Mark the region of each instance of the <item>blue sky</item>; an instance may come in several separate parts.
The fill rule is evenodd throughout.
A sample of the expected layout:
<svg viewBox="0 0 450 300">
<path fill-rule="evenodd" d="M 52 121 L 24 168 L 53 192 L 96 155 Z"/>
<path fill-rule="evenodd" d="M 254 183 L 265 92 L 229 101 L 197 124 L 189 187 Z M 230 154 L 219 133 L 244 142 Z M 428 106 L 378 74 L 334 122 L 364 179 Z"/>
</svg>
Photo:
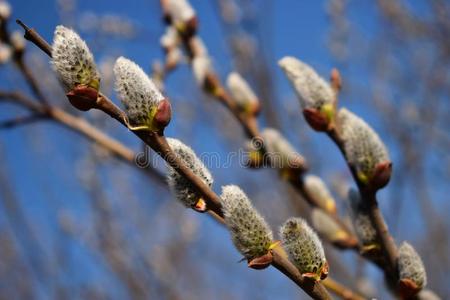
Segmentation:
<svg viewBox="0 0 450 300">
<path fill-rule="evenodd" d="M 79 181 L 83 174 L 74 162 L 82 161 L 91 149 L 84 140 L 52 123 L 46 123 L 0 132 L 5 164 L 18 199 L 42 244 L 44 255 L 53 255 L 63 236 L 58 225 L 58 213 L 67 212 L 80 223 L 89 218 L 91 204 L 87 192 L 80 188 Z M 277 60 L 286 55 L 296 56 L 310 64 L 326 78 L 330 69 L 338 64 L 331 55 L 327 47 L 327 36 L 330 24 L 325 11 L 325 1 L 273 1 L 272 7 L 265 0 L 258 0 L 258 9 L 255 13 L 263 20 L 266 15 L 268 22 L 260 25 L 270 34 L 261 38 L 274 79 L 276 94 L 284 105 L 281 109 L 297 107 L 291 87 L 277 66 Z M 100 40 L 88 32 L 79 31 L 89 44 L 96 44 L 94 51 L 97 62 L 109 57 L 127 56 L 148 71 L 152 60 L 163 58 L 158 39 L 164 30 L 160 15 L 159 0 L 122 1 L 98 0 L 94 1 L 78 1 L 76 20 L 83 12 L 92 12 L 99 15 L 116 14 L 128 19 L 138 30 L 138 38 L 125 41 L 117 39 Z M 228 271 L 239 275 L 230 279 L 230 285 L 245 289 L 246 282 L 260 282 L 268 278 L 273 282 L 267 287 L 268 295 L 257 295 L 262 299 L 268 299 L 279 293 L 278 285 L 283 284 L 282 298 L 290 297 L 295 289 L 272 270 L 260 273 L 245 269 L 243 265 L 234 264 L 240 258 L 228 239 L 227 233 L 208 219 L 183 210 L 180 205 L 179 213 L 199 220 L 201 226 L 212 228 L 212 232 L 200 234 L 198 241 L 199 245 L 211 244 L 206 255 L 214 256 L 215 251 L 222 251 L 226 265 L 233 264 Z M 62 251 L 67 260 L 67 275 L 61 270 L 56 280 L 65 285 L 81 285 L 96 281 L 107 290 L 114 287 L 116 278 L 104 275 L 109 271 L 86 246 L 75 240 L 69 240 Z M 198 13 L 201 28 L 200 33 L 216 63 L 215 68 L 223 78 L 233 69 L 228 47 L 212 1 L 191 0 Z M 167 135 L 176 137 L 193 136 L 189 143 L 197 152 L 216 151 L 224 157 L 233 147 L 225 144 L 223 139 L 213 137 L 219 134 L 216 127 L 207 125 L 218 116 L 210 115 L 200 120 L 186 120 L 179 118 L 175 109 L 174 119 L 167 130 Z M 13 18 L 19 18 L 36 29 L 50 42 L 55 26 L 61 23 L 56 1 L 15 0 L 11 2 L 13 9 Z M 174 101 L 174 107 L 197 107 L 204 104 L 204 112 L 227 113 L 212 107 L 217 104 L 199 97 L 197 105 L 191 102 L 200 93 L 191 94 L 195 83 L 188 68 L 183 66 L 167 79 L 167 95 Z M 99 175 L 105 184 L 114 184 L 116 179 L 111 173 L 124 172 L 132 185 L 139 185 L 139 194 L 149 206 L 158 205 L 157 188 L 142 185 L 145 179 L 123 163 L 109 162 L 99 167 Z M 311 135 L 315 153 L 323 158 L 312 172 L 329 168 L 337 172 L 346 173 L 346 168 L 342 159 L 332 143 L 323 135 Z M 349 13 L 359 34 L 368 39 L 378 33 L 376 14 L 369 0 L 354 4 Z M 259 181 L 255 171 L 240 170 L 234 166 L 233 173 L 220 170 L 212 170 L 217 173 L 215 190 L 220 193 L 220 185 L 237 181 L 247 183 L 253 186 L 263 186 L 274 178 L 269 176 Z M 383 128 L 378 115 L 374 113 L 363 99 L 356 99 L 351 90 L 344 90 L 341 101 L 365 119 L 377 130 Z M 370 88 L 370 76 L 363 64 L 351 63 L 343 66 L 342 73 L 363 88 Z M 140 146 L 137 140 L 115 124 L 108 124 L 107 130 L 114 133 L 116 138 L 137 150 Z M 11 75 L 8 69 L 0 69 L 0 88 L 23 88 L 18 75 Z M 412 221 L 398 233 L 404 238 L 415 238 L 414 231 L 420 231 L 421 226 L 413 205 Z M 228 274 L 207 260 L 202 267 L 209 271 L 211 275 L 205 282 L 223 279 Z M 298 133 L 290 128 L 288 123 L 284 131 L 295 146 L 303 145 Z M 6 104 L 0 112 L 0 119 L 23 112 L 12 106 Z M 119 207 L 123 204 L 124 199 L 113 190 L 106 193 L 113 205 Z M 382 200 L 387 198 L 389 192 L 383 191 L 380 196 L 382 209 L 391 206 Z M 41 299 L 46 298 L 45 281 L 36 280 L 41 284 Z M 114 297 L 121 299 L 124 291 L 116 288 Z M 0 205 L 0 227 L 3 226 L 4 212 Z M 380 135 L 390 144 L 388 132 L 382 131 Z M 25 250 L 23 255 L 31 261 L 34 254 Z M 395 162 L 399 149 L 390 149 Z M 86 114 L 91 120 L 95 120 L 95 114 L 90 112 Z M 41 54 L 30 44 L 34 56 Z M 238 137 L 233 146 L 243 141 L 243 137 Z M 413 9 L 420 10 L 421 3 L 417 2 Z M 329 180 L 331 176 L 321 171 L 321 175 Z M 357 57 L 356 62 L 364 61 L 365 57 Z M 47 59 L 42 53 L 43 61 L 45 66 Z M 193 251 L 205 249 L 197 247 Z M 395 176 L 391 185 L 397 181 Z"/>
</svg>

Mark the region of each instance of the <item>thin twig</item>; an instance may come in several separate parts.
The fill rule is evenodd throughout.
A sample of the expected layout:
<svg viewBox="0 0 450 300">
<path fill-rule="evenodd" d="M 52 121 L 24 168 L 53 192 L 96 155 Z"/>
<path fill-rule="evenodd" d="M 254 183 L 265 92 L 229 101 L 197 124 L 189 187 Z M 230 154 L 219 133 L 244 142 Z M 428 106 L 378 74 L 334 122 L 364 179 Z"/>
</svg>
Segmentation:
<svg viewBox="0 0 450 300">
<path fill-rule="evenodd" d="M 51 57 L 51 47 L 36 31 L 32 28 L 30 28 L 26 25 L 20 20 L 16 20 L 16 23 L 20 25 L 24 30 L 25 31 L 24 38 L 30 41 L 37 46 L 44 52 L 49 56 Z"/>
<path fill-rule="evenodd" d="M 38 114 L 32 114 L 30 115 L 22 116 L 14 118 L 9 120 L 1 121 L 0 124 L 0 129 L 8 129 L 24 125 L 30 124 L 43 119 L 47 118 L 47 116 L 46 115 Z"/>
<path fill-rule="evenodd" d="M 47 100 L 44 95 L 39 86 L 36 79 L 25 63 L 24 58 L 24 49 L 18 49 L 12 42 L 11 38 L 10 33 L 7 28 L 8 20 L 0 20 L 0 40 L 9 45 L 14 51 L 13 56 L 13 60 L 15 64 L 24 77 L 26 82 L 37 99 L 43 104 L 47 104 Z"/>
<path fill-rule="evenodd" d="M 19 70 L 20 70 L 31 90 L 38 100 L 43 104 L 48 104 L 48 102 L 45 96 L 41 90 L 38 84 L 36 79 L 24 61 L 24 52 L 22 51 L 16 51 L 16 53 L 14 56 L 14 60 Z"/>
<path fill-rule="evenodd" d="M 347 300 L 363 300 L 366 298 L 340 284 L 331 278 L 327 277 L 323 282 L 323 285 L 329 290 L 340 297 L 341 298 Z"/>
</svg>

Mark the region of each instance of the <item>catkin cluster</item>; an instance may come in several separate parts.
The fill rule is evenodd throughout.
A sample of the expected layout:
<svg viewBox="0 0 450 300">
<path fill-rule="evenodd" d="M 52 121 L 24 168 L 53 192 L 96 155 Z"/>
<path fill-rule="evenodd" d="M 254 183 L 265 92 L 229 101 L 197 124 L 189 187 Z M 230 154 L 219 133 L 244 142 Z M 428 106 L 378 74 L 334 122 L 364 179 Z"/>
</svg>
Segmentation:
<svg viewBox="0 0 450 300">
<path fill-rule="evenodd" d="M 399 249 L 398 263 L 399 279 L 404 283 L 408 283 L 412 284 L 411 288 L 416 291 L 420 290 L 426 285 L 427 281 L 426 272 L 422 261 L 419 255 L 411 245 L 407 242 L 403 242 Z"/>
<path fill-rule="evenodd" d="M 247 148 L 249 152 L 249 158 L 248 165 L 256 167 L 269 165 L 272 167 L 280 170 L 282 176 L 288 179 L 298 175 L 298 172 L 303 171 L 306 167 L 306 161 L 283 136 L 277 129 L 267 128 L 261 132 L 262 144 L 260 140 L 256 139 L 247 145 Z"/>
<path fill-rule="evenodd" d="M 328 265 L 325 256 L 323 247 L 317 235 L 309 226 L 306 221 L 300 218 L 289 218 L 283 225 L 280 230 L 280 235 L 282 239 L 283 246 L 287 252 L 290 259 L 299 270 L 303 276 L 311 278 L 317 281 L 325 278 L 328 273 Z"/>
<path fill-rule="evenodd" d="M 135 130 L 151 130 L 155 131 L 162 128 L 167 125 L 170 120 L 170 105 L 160 92 L 153 82 L 139 66 L 130 60 L 123 57 L 119 57 L 116 62 L 114 68 L 114 72 L 116 79 L 115 84 L 116 90 L 125 108 L 127 115 L 130 129 Z"/>
<path fill-rule="evenodd" d="M 283 57 L 279 62 L 279 64 L 291 83 L 299 98 L 302 109 L 310 108 L 321 109 L 324 105 L 332 103 L 335 97 L 334 93 L 330 85 L 321 77 L 307 64 L 293 57 Z"/>
<path fill-rule="evenodd" d="M 247 82 L 244 79 L 241 75 L 235 72 L 229 74 L 226 82 L 229 90 L 239 109 L 243 112 L 247 114 L 252 115 L 257 113 L 259 109 L 259 102 L 258 98 Z"/>
<path fill-rule="evenodd" d="M 334 108 L 336 95 L 329 83 L 322 78 L 307 64 L 293 57 L 286 56 L 279 61 L 279 65 L 287 76 L 299 99 L 303 113 L 307 121 L 313 129 L 321 131 L 327 130 L 330 123 L 334 120 L 335 106 Z"/>
<path fill-rule="evenodd" d="M 196 155 L 192 149 L 178 140 L 173 138 L 167 138 L 168 144 L 175 153 L 186 165 L 193 173 L 201 178 L 203 182 L 209 186 L 212 186 L 213 180 L 211 173 Z M 196 206 L 201 199 L 201 195 L 196 192 L 189 181 L 184 177 L 179 174 L 176 170 L 169 166 L 168 181 L 169 186 L 177 199 L 187 207 L 196 209 Z"/>
<path fill-rule="evenodd" d="M 336 213 L 336 204 L 334 199 L 326 185 L 320 177 L 313 175 L 308 175 L 304 177 L 303 185 L 305 189 L 310 196 L 313 197 L 318 206 L 328 212 L 332 213 Z"/>
<path fill-rule="evenodd" d="M 382 175 L 377 173 L 390 166 L 390 161 L 388 153 L 385 146 L 375 131 L 363 120 L 351 112 L 344 108 L 339 110 L 338 115 L 342 137 L 344 144 L 344 149 L 348 162 L 355 168 L 358 179 L 364 184 L 370 184 L 373 179 L 378 179 L 377 187 L 381 187 L 388 183 L 389 178 L 374 178 Z"/>
<path fill-rule="evenodd" d="M 333 219 L 326 213 L 322 209 L 314 208 L 311 215 L 311 221 L 313 226 L 319 234 L 323 236 L 329 241 L 333 243 L 339 244 L 340 243 L 344 244 L 348 240 L 349 236 L 345 229 Z"/>
<path fill-rule="evenodd" d="M 95 64 L 93 56 L 86 44 L 74 31 L 61 25 L 56 27 L 54 35 L 54 39 L 52 47 L 52 53 L 53 67 L 66 88 L 68 92 L 79 85 L 87 86 L 99 90 L 100 77 Z"/>
<path fill-rule="evenodd" d="M 240 253 L 249 261 L 267 254 L 271 246 L 273 237 L 269 226 L 252 205 L 246 194 L 238 187 L 234 185 L 223 186 L 221 196 L 225 222 L 230 231 L 233 242 Z"/>
<path fill-rule="evenodd" d="M 376 230 L 373 226 L 369 214 L 368 209 L 361 200 L 359 193 L 355 189 L 350 189 L 348 193 L 348 198 L 350 206 L 350 214 L 355 231 L 364 252 L 368 252 L 376 250 L 379 248 Z"/>
</svg>

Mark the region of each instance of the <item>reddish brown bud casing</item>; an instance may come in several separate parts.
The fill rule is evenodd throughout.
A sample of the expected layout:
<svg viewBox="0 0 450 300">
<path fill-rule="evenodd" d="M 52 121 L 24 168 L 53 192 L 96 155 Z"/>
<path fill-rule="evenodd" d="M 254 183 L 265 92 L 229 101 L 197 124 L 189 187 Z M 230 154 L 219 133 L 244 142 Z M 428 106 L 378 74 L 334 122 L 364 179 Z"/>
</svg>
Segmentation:
<svg viewBox="0 0 450 300">
<path fill-rule="evenodd" d="M 303 114 L 307 122 L 314 130 L 319 131 L 327 131 L 329 126 L 329 120 L 319 111 L 315 109 L 311 108 L 307 108 L 303 110 Z"/>
<path fill-rule="evenodd" d="M 185 35 L 186 37 L 190 37 L 194 36 L 197 32 L 198 26 L 198 18 L 195 16 L 194 16 L 186 22 L 186 28 Z"/>
<path fill-rule="evenodd" d="M 153 119 L 154 125 L 158 128 L 164 128 L 170 123 L 171 117 L 172 114 L 170 101 L 166 98 L 165 98 L 158 103 L 157 110 L 154 117 L 154 121 Z"/>
<path fill-rule="evenodd" d="M 385 161 L 387 162 L 379 163 L 376 167 L 374 173 L 369 183 L 369 187 L 374 190 L 377 190 L 382 188 L 386 186 L 388 183 L 390 179 L 392 171 L 392 162 L 390 161 Z"/>
<path fill-rule="evenodd" d="M 406 278 L 407 279 L 401 279 L 398 284 L 398 291 L 402 299 L 409 299 L 411 298 L 419 292 L 422 289 L 418 287 L 416 283 L 411 280 Z"/>
<path fill-rule="evenodd" d="M 96 102 L 98 97 L 98 91 L 91 87 L 83 85 L 78 85 L 66 94 L 67 98 L 74 107 L 82 111 L 87 111 L 96 106 Z"/>
<path fill-rule="evenodd" d="M 271 252 L 269 251 L 268 253 L 264 255 L 253 259 L 248 261 L 248 267 L 250 268 L 259 270 L 264 269 L 271 265 L 271 264 L 273 260 L 273 256 Z"/>
</svg>

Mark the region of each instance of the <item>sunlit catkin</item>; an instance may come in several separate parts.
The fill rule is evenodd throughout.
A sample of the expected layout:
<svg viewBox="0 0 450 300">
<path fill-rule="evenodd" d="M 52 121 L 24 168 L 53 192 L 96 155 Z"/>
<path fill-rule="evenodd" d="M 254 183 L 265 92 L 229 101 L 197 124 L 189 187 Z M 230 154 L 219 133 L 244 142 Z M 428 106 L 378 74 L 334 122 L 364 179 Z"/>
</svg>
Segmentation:
<svg viewBox="0 0 450 300">
<path fill-rule="evenodd" d="M 252 205 L 246 194 L 237 186 L 233 185 L 223 186 L 221 197 L 225 222 L 230 231 L 233 242 L 238 250 L 250 263 L 252 260 L 265 255 L 269 252 L 272 244 L 272 233 L 269 226 L 263 218 Z"/>
<path fill-rule="evenodd" d="M 270 161 L 270 165 L 275 168 L 279 169 L 283 177 L 290 179 L 294 176 L 298 176 L 298 172 L 305 170 L 306 166 L 306 162 L 302 155 L 300 155 L 288 141 L 284 137 L 280 132 L 275 129 L 270 128 L 266 128 L 261 132 L 261 136 L 263 140 L 266 153 Z"/>
<path fill-rule="evenodd" d="M 326 185 L 320 177 L 313 175 L 308 175 L 304 177 L 304 187 L 306 191 L 315 201 L 318 206 L 326 211 L 330 213 L 336 213 L 336 204 L 334 199 Z"/>
<path fill-rule="evenodd" d="M 349 235 L 345 229 L 326 213 L 322 209 L 314 208 L 311 215 L 311 221 L 313 226 L 318 233 L 329 241 L 333 243 L 341 243 L 343 244 L 348 241 Z"/>
<path fill-rule="evenodd" d="M 231 95 L 236 102 L 240 110 L 248 114 L 252 115 L 258 112 L 259 108 L 259 102 L 258 98 L 253 91 L 249 85 L 241 75 L 236 72 L 233 72 L 228 75 L 226 83 Z"/>
<path fill-rule="evenodd" d="M 356 172 L 356 176 L 361 183 L 374 189 L 378 189 L 383 187 L 389 182 L 391 171 L 391 164 L 389 156 L 385 146 L 375 131 L 363 120 L 351 112 L 344 108 L 339 110 L 338 116 L 341 134 L 344 145 L 344 150 L 349 164 L 353 166 Z"/>
<path fill-rule="evenodd" d="M 115 83 L 116 90 L 125 108 L 128 119 L 128 127 L 132 130 L 143 130 L 156 131 L 162 129 L 170 122 L 171 114 L 170 102 L 164 98 L 154 83 L 137 64 L 123 57 L 119 57 L 116 62 L 114 68 L 114 72 L 116 80 Z"/>
<path fill-rule="evenodd" d="M 52 47 L 52 55 L 53 67 L 66 88 L 68 92 L 79 85 L 87 86 L 97 90 L 99 89 L 100 77 L 95 64 L 93 56 L 85 42 L 81 39 L 77 33 L 72 30 L 61 25 L 58 25 L 54 33 L 54 39 Z"/>
<path fill-rule="evenodd" d="M 168 183 L 171 190 L 178 200 L 187 207 L 200 211 L 205 211 L 204 202 L 201 197 L 201 195 L 196 192 L 189 180 L 179 174 L 176 170 L 169 166 L 168 179 Z M 168 144 L 175 153 L 195 175 L 199 176 L 206 185 L 212 186 L 213 182 L 212 175 L 200 159 L 196 155 L 192 149 L 177 139 L 171 138 L 167 138 Z"/>
<path fill-rule="evenodd" d="M 355 232 L 360 242 L 363 253 L 371 253 L 375 252 L 379 250 L 379 244 L 377 240 L 377 235 L 376 230 L 373 226 L 370 218 L 368 209 L 365 204 L 361 200 L 359 193 L 355 189 L 350 189 L 348 193 L 348 198 L 350 206 L 350 214 Z"/>
<path fill-rule="evenodd" d="M 425 287 L 427 282 L 427 278 L 425 268 L 421 259 L 419 255 L 411 245 L 407 242 L 403 242 L 398 251 L 398 268 L 401 292 L 407 296 L 409 296 L 416 293 L 424 287 Z"/>
<path fill-rule="evenodd" d="M 322 244 L 317 235 L 309 226 L 306 221 L 300 218 L 289 218 L 283 225 L 280 230 L 280 235 L 282 240 L 283 246 L 288 254 L 291 261 L 299 270 L 304 277 L 310 278 L 316 281 L 321 280 L 326 278 L 328 273 L 328 264 L 326 260 Z"/>
<path fill-rule="evenodd" d="M 319 76 L 310 66 L 294 57 L 287 56 L 281 59 L 278 63 L 281 68 L 287 76 L 299 99 L 303 113 L 310 126 L 316 130 L 322 131 L 327 129 L 330 123 L 334 119 L 335 107 L 334 109 L 335 94 L 329 83 Z"/>
</svg>

